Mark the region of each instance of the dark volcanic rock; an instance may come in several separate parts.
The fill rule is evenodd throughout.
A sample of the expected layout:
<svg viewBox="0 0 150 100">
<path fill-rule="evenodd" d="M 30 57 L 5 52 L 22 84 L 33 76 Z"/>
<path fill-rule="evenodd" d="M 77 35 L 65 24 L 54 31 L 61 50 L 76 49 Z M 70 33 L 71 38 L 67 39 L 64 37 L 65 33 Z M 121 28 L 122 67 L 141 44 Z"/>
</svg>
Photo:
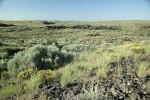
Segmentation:
<svg viewBox="0 0 150 100">
<path fill-rule="evenodd" d="M 148 87 L 148 84 L 150 84 L 150 75 L 144 76 L 146 77 L 140 78 L 138 77 L 136 71 L 137 73 L 136 64 L 137 62 L 131 57 L 123 57 L 117 62 L 112 62 L 107 65 L 110 67 L 110 71 L 108 71 L 108 75 L 109 77 L 100 81 L 93 82 L 89 81 L 83 84 L 84 83 L 78 83 L 74 82 L 72 83 L 68 83 L 66 86 L 62 87 L 59 82 L 55 82 L 55 84 L 44 84 L 40 85 L 40 92 L 44 92 L 48 99 L 57 100 L 55 99 L 62 100 L 78 100 L 75 98 L 79 96 L 82 94 L 86 94 L 88 90 L 89 91 L 97 91 L 97 93 L 101 94 L 100 97 L 103 100 L 150 100 L 150 87 Z M 116 68 L 120 65 L 122 69 L 122 75 L 120 76 L 112 76 L 116 74 L 115 72 L 115 68 Z M 87 77 L 94 77 L 96 74 L 97 69 L 98 71 L 98 67 L 96 67 L 91 70 L 89 76 Z M 129 69 L 129 66 L 131 70 L 132 71 L 127 73 L 127 66 Z M 147 61 L 148 58 L 145 56 L 142 61 Z"/>
<path fill-rule="evenodd" d="M 96 76 L 96 72 L 98 69 L 98 67 L 94 67 L 96 68 L 92 68 L 92 70 L 90 72 L 89 77 L 91 77 Z"/>
<path fill-rule="evenodd" d="M 47 98 L 51 99 L 66 100 L 66 98 L 69 98 L 76 97 L 74 96 L 80 93 L 81 93 L 82 89 L 82 84 L 78 83 L 70 83 L 65 86 L 66 87 L 61 87 L 60 83 L 58 82 L 54 83 L 56 84 L 50 85 L 51 84 L 46 85 L 42 84 L 39 86 L 40 90 L 38 91 L 43 92 L 44 92 L 44 93 L 47 97 Z M 36 96 L 35 96 L 36 98 L 38 97 Z"/>
</svg>

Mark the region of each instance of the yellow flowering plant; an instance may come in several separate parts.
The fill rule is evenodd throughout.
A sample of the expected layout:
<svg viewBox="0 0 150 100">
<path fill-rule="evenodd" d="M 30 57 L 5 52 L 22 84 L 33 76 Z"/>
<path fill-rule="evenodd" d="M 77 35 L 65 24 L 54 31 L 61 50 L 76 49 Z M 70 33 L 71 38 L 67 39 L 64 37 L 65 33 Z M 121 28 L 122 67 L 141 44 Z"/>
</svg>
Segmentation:
<svg viewBox="0 0 150 100">
<path fill-rule="evenodd" d="M 50 70 L 41 70 L 37 72 L 37 79 L 42 82 L 49 82 L 53 81 L 53 80 L 55 76 L 55 72 Z"/>
<path fill-rule="evenodd" d="M 28 69 L 24 71 L 23 71 L 18 74 L 18 78 L 25 80 L 25 79 L 29 79 L 33 73 L 34 72 L 33 69 Z"/>
</svg>

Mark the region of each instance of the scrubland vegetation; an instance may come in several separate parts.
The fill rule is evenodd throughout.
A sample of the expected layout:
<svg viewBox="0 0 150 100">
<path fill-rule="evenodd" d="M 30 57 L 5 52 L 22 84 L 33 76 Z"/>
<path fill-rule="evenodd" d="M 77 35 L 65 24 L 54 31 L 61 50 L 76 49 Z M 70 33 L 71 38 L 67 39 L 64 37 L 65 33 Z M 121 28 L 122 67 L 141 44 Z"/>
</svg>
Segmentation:
<svg viewBox="0 0 150 100">
<path fill-rule="evenodd" d="M 25 22 L 17 21 L 19 22 L 0 21 L 0 100 L 62 100 L 131 100 L 150 100 L 150 21 L 123 21 L 101 22 L 76 22 L 72 21 L 68 22 L 58 21 L 23 21 Z"/>
</svg>

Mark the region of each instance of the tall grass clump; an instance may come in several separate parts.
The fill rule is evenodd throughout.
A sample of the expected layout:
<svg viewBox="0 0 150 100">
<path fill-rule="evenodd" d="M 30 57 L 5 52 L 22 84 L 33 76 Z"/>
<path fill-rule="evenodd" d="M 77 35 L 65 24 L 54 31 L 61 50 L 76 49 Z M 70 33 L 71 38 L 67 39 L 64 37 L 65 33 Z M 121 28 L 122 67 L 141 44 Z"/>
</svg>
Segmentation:
<svg viewBox="0 0 150 100">
<path fill-rule="evenodd" d="M 19 95 L 20 90 L 19 92 L 20 87 L 18 86 L 8 85 L 10 86 L 5 86 L 1 88 L 0 93 L 0 100 L 8 100 L 8 98 L 12 98 L 12 99 L 17 95 Z"/>
</svg>

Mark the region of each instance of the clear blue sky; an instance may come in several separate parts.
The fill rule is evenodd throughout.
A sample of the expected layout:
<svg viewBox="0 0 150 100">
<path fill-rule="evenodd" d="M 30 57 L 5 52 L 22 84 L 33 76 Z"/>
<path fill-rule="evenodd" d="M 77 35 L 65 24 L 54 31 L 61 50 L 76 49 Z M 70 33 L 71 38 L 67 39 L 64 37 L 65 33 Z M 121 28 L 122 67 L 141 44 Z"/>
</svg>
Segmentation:
<svg viewBox="0 0 150 100">
<path fill-rule="evenodd" d="M 0 20 L 150 20 L 150 0 L 0 0 Z"/>
</svg>

